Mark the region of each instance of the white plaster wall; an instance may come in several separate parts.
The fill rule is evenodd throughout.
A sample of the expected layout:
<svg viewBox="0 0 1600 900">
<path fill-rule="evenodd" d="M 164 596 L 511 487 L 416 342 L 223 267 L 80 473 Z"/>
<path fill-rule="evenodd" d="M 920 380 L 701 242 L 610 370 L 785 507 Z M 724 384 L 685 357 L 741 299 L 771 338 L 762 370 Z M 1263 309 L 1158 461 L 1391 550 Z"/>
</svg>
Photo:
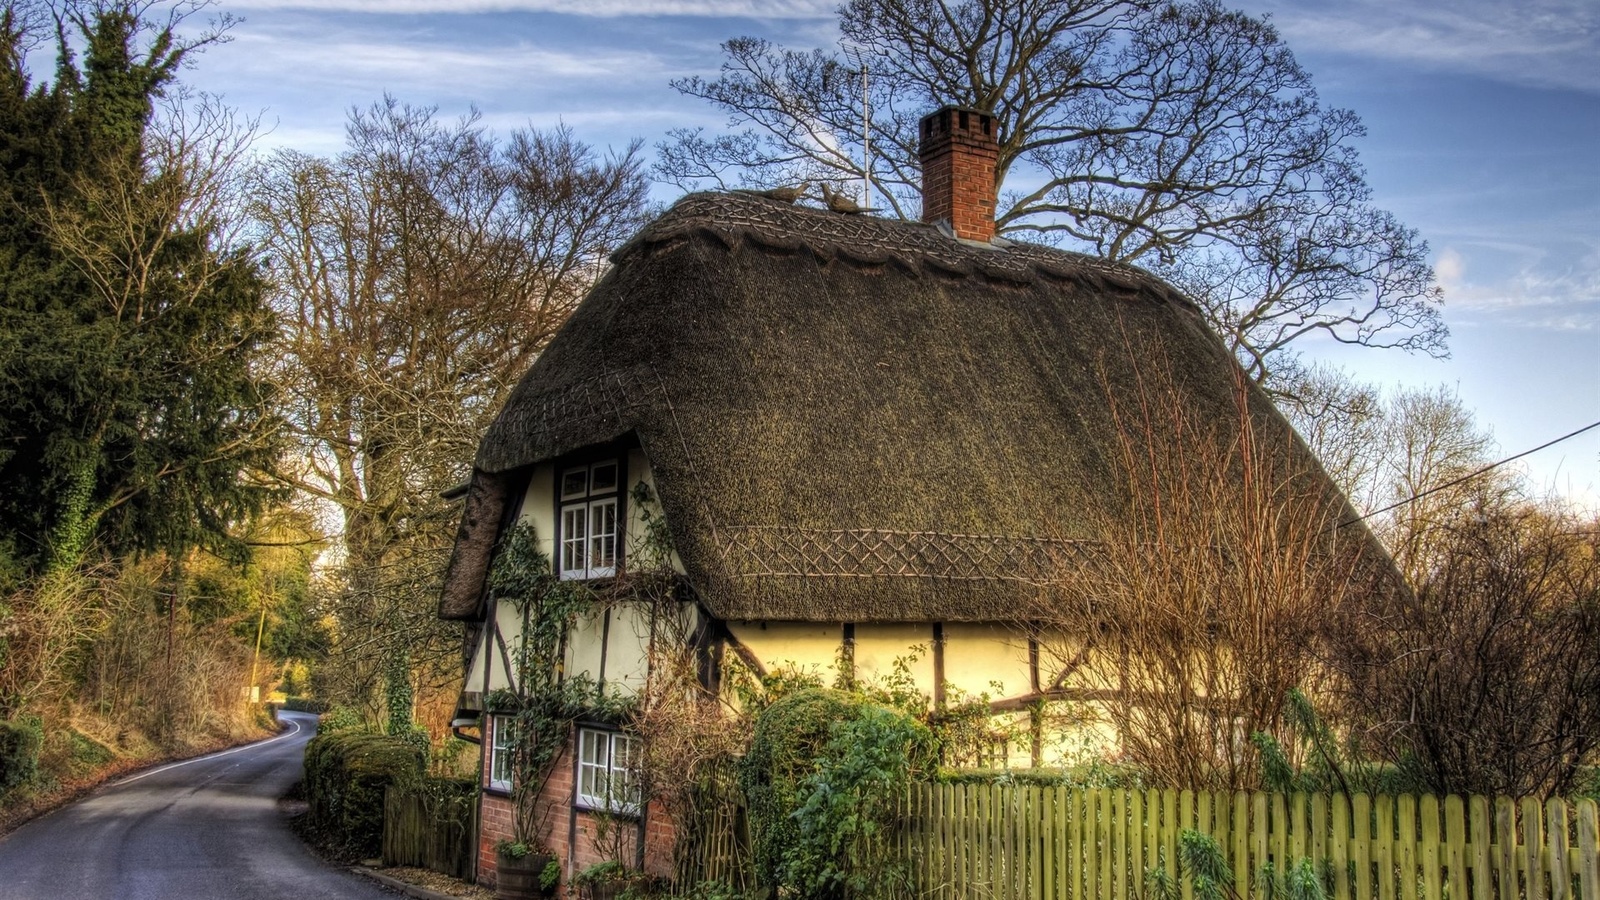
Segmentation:
<svg viewBox="0 0 1600 900">
<path fill-rule="evenodd" d="M 970 696 L 987 693 L 992 701 L 1028 694 L 1031 690 L 1027 639 L 1023 634 L 1000 625 L 951 623 L 944 626 L 945 643 L 944 664 L 947 683 Z"/>
<path fill-rule="evenodd" d="M 737 641 L 752 652 L 769 672 L 782 666 L 816 674 L 827 684 L 832 684 L 838 675 L 837 661 L 842 642 L 842 625 L 836 624 L 740 621 L 727 623 L 729 630 Z"/>
<path fill-rule="evenodd" d="M 661 516 L 661 511 L 652 469 L 642 449 L 633 449 L 627 454 L 626 469 L 627 482 L 625 489 L 627 494 L 624 545 L 625 565 L 636 567 L 654 565 L 654 560 L 644 559 L 641 555 L 646 549 L 646 532 L 643 516 L 644 509 L 633 500 L 634 489 L 641 481 L 647 486 L 654 500 L 651 505 L 651 513 Z M 675 548 L 667 561 L 675 571 L 682 573 L 684 568 Z"/>
<path fill-rule="evenodd" d="M 910 624 L 862 624 L 856 626 L 854 655 L 857 679 L 866 682 L 888 679 L 892 674 L 896 660 L 905 660 L 919 690 L 931 698 L 934 694 L 933 627 L 931 623 Z"/>
<path fill-rule="evenodd" d="M 971 699 L 986 693 L 993 701 L 1028 695 L 1032 691 L 1026 634 L 1002 625 L 947 623 L 943 626 L 945 640 L 944 665 L 952 700 L 961 692 Z M 781 665 L 806 669 L 832 684 L 842 640 L 841 624 L 737 621 L 726 623 L 734 638 L 756 655 L 769 671 Z M 933 631 L 931 623 L 908 624 L 860 624 L 855 627 L 856 676 L 866 682 L 890 675 L 895 659 L 916 656 L 909 666 L 919 690 L 934 696 Z M 1059 719 L 1045 723 L 1039 763 L 1048 767 L 1068 767 L 1115 752 L 1117 737 L 1097 703 L 1051 701 L 1049 711 Z M 997 713 L 997 721 L 1011 720 L 1018 736 L 992 764 L 1026 769 L 1034 763 L 1028 711 Z M 1044 688 L 1060 669 L 1059 655 L 1074 644 L 1061 636 L 1046 636 L 1042 642 L 1039 678 Z M 1091 686 L 1095 679 L 1080 677 L 1066 680 L 1068 688 Z"/>
<path fill-rule="evenodd" d="M 604 609 L 597 606 L 591 608 L 587 613 L 577 616 L 566 637 L 565 673 L 569 676 L 587 675 L 598 680 L 601 672 L 604 625 Z"/>
<path fill-rule="evenodd" d="M 623 602 L 595 608 L 591 614 L 580 617 L 568 633 L 565 672 L 571 676 L 584 675 L 597 681 L 603 678 L 607 690 L 627 695 L 642 689 L 647 682 L 654 626 L 656 646 L 664 652 L 683 649 L 692 635 L 697 613 L 693 604 L 683 603 L 664 610 L 653 620 L 651 604 Z M 608 613 L 610 618 L 609 628 L 604 620 Z"/>
<path fill-rule="evenodd" d="M 486 692 L 511 686 L 504 660 L 491 628 L 485 627 L 467 670 L 467 678 L 463 688 L 468 691 Z M 496 620 L 514 664 L 520 633 L 520 614 L 511 603 L 499 603 L 496 609 Z M 484 667 L 489 665 L 489 678 L 487 691 L 484 686 Z"/>
<path fill-rule="evenodd" d="M 554 469 L 550 463 L 535 466 L 520 509 L 519 521 L 532 524 L 536 531 L 541 551 L 550 559 L 555 559 L 555 531 Z"/>
<path fill-rule="evenodd" d="M 605 674 L 607 688 L 624 693 L 634 693 L 643 688 L 648 674 L 651 624 L 650 610 L 647 604 L 625 603 L 612 606 Z"/>
</svg>

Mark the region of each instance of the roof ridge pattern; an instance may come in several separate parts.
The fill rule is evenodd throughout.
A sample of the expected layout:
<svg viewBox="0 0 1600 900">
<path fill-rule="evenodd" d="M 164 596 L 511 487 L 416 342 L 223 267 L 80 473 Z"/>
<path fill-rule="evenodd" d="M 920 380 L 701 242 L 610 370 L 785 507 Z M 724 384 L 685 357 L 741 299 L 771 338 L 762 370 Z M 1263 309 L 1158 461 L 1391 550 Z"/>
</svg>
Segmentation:
<svg viewBox="0 0 1600 900">
<path fill-rule="evenodd" d="M 859 214 L 844 214 L 738 192 L 699 192 L 686 195 L 612 256 L 618 263 L 642 248 L 681 239 L 697 232 L 709 233 L 728 245 L 745 240 L 776 250 L 792 252 L 804 249 L 866 265 L 898 263 L 909 268 L 930 268 L 952 276 L 980 275 L 992 280 L 1031 283 L 1038 277 L 1087 282 L 1093 287 L 1131 292 L 1147 292 L 1197 311 L 1197 304 L 1150 273 L 1138 267 L 1085 254 L 1014 240 L 987 246 L 956 239 L 933 225 Z"/>
</svg>

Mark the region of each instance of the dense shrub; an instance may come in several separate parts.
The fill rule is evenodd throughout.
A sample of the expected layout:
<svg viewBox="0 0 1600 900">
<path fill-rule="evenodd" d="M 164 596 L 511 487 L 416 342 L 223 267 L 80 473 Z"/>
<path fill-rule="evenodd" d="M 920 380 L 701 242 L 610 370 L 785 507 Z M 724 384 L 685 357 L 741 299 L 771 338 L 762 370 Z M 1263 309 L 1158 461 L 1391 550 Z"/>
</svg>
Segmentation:
<svg viewBox="0 0 1600 900">
<path fill-rule="evenodd" d="M 318 724 L 317 731 L 319 735 L 350 729 L 365 729 L 368 725 L 367 721 L 357 710 L 344 706 L 335 706 L 321 714 Z"/>
<path fill-rule="evenodd" d="M 850 718 L 833 723 L 830 740 L 799 790 L 800 807 L 792 815 L 799 827 L 800 841 L 785 851 L 784 880 L 799 896 L 814 898 L 886 898 L 911 896 L 910 870 L 906 860 L 895 850 L 893 837 L 899 810 L 913 779 L 925 780 L 932 776 L 938 749 L 928 728 L 900 710 L 865 704 Z"/>
<path fill-rule="evenodd" d="M 317 714 L 328 712 L 328 703 L 324 700 L 302 697 L 292 696 L 286 698 L 281 707 L 284 710 Z"/>
<path fill-rule="evenodd" d="M 0 796 L 33 780 L 37 774 L 42 735 L 37 724 L 25 722 L 0 722 Z"/>
<path fill-rule="evenodd" d="M 778 884 L 782 873 L 784 852 L 799 841 L 799 826 L 791 816 L 799 805 L 798 794 L 801 783 L 815 770 L 815 761 L 830 740 L 832 723 L 852 717 L 863 701 L 854 695 L 834 690 L 816 688 L 797 691 L 776 701 L 757 717 L 751 744 L 741 766 L 740 780 L 749 811 L 753 859 L 759 883 L 770 886 Z"/>
<path fill-rule="evenodd" d="M 305 757 L 306 789 L 311 825 L 332 843 L 359 857 L 377 856 L 381 850 L 384 794 L 388 785 L 422 777 L 427 759 L 412 742 L 390 736 L 350 730 L 343 730 L 320 735 L 308 743 Z"/>
<path fill-rule="evenodd" d="M 1097 759 L 1083 764 L 1062 768 L 943 770 L 937 775 L 937 782 L 950 784 L 1011 785 L 1084 789 L 1108 789 L 1142 790 L 1149 786 L 1145 772 L 1132 764 L 1109 762 Z"/>
<path fill-rule="evenodd" d="M 891 858 L 891 831 L 896 808 L 912 780 L 932 777 L 937 751 L 932 732 L 902 711 L 881 706 L 860 694 L 808 688 L 781 698 L 757 716 L 751 747 L 741 766 L 741 783 L 748 805 L 753 855 L 758 883 L 811 899 L 894 896 L 909 885 L 903 862 Z"/>
</svg>

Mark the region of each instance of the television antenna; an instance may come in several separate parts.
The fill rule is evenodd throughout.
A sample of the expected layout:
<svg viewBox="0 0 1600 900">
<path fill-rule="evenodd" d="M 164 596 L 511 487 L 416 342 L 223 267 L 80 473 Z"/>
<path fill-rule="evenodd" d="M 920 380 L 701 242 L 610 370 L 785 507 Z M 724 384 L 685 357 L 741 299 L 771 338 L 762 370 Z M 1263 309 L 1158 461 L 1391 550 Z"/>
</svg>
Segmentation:
<svg viewBox="0 0 1600 900">
<path fill-rule="evenodd" d="M 861 76 L 863 156 L 862 177 L 863 185 L 862 204 L 864 208 L 872 208 L 872 192 L 870 176 L 871 164 L 870 125 L 870 101 L 866 47 L 850 42 L 841 42 L 841 48 L 846 58 L 854 68 L 859 70 Z"/>
</svg>

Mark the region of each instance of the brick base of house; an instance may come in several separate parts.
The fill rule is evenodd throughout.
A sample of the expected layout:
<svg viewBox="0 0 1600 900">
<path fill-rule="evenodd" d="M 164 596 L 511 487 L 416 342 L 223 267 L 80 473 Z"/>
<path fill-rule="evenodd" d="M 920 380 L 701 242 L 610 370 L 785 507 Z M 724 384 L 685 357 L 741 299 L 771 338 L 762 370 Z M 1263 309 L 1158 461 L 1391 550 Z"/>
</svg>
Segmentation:
<svg viewBox="0 0 1600 900">
<path fill-rule="evenodd" d="M 558 897 L 576 896 L 566 891 L 572 877 L 589 866 L 612 858 L 598 843 L 600 824 L 592 812 L 574 807 L 575 751 L 571 733 L 551 775 L 534 804 L 539 839 L 559 857 L 563 875 Z M 612 817 L 612 826 L 622 828 L 622 834 L 612 833 L 608 846 L 620 843 L 621 861 L 630 868 L 639 867 L 640 840 L 643 844 L 643 871 L 654 876 L 670 878 L 677 835 L 676 825 L 660 803 L 651 802 L 640 819 Z M 496 884 L 497 864 L 496 844 L 514 837 L 514 810 L 511 798 L 502 792 L 491 792 L 486 783 L 480 802 L 477 883 L 492 887 Z M 483 772 L 490 771 L 489 750 L 491 740 L 484 740 Z"/>
</svg>

